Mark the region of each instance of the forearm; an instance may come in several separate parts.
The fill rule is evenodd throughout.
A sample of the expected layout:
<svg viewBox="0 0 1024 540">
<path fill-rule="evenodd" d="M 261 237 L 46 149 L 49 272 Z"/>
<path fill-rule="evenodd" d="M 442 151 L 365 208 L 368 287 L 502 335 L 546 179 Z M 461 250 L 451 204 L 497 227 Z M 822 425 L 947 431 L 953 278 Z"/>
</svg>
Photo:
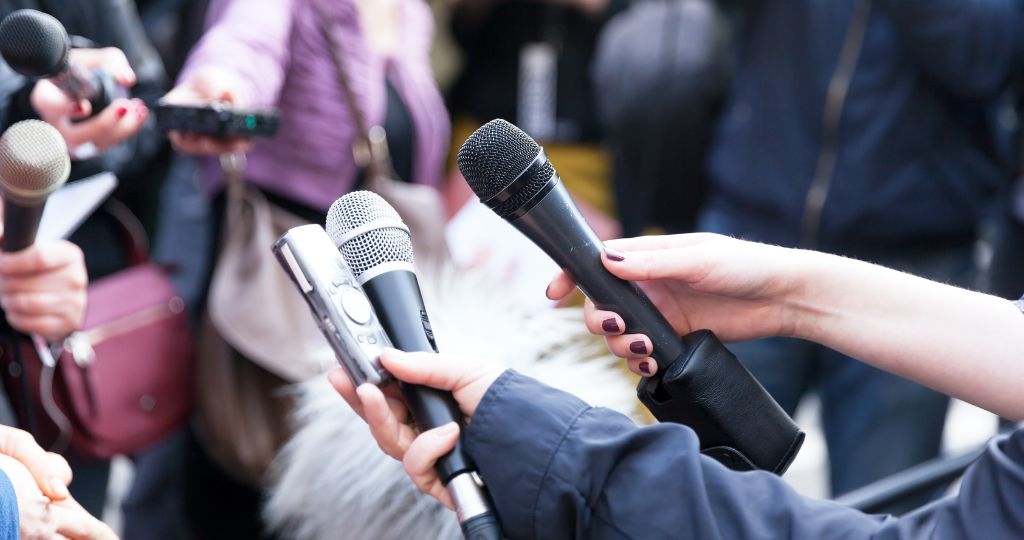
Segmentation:
<svg viewBox="0 0 1024 540">
<path fill-rule="evenodd" d="M 941 284 L 864 262 L 811 252 L 801 252 L 803 263 L 792 300 L 795 336 L 823 344 L 872 365 L 1010 418 L 1024 419 L 1024 393 L 1020 392 L 1020 382 L 1024 377 L 1024 315 L 1010 301 Z"/>
</svg>

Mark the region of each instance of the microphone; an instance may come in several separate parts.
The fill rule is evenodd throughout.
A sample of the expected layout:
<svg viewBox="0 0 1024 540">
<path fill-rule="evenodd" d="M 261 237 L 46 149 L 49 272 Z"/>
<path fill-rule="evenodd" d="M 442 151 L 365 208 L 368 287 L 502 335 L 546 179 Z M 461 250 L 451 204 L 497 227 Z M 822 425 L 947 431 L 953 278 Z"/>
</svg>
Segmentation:
<svg viewBox="0 0 1024 540">
<path fill-rule="evenodd" d="M 70 100 L 77 102 L 83 99 L 90 101 L 93 115 L 102 110 L 121 93 L 115 80 L 103 70 L 90 71 L 68 61 L 70 39 L 63 25 L 51 15 L 31 9 L 22 9 L 11 12 L 0 23 L 0 54 L 13 70 L 31 79 L 47 78 L 64 92 Z"/>
<path fill-rule="evenodd" d="M 396 348 L 409 352 L 438 352 L 415 272 L 411 237 L 408 229 L 394 208 L 378 195 L 367 191 L 356 191 L 339 198 L 330 208 L 326 222 L 326 230 L 369 299 L 387 335 Z M 465 454 L 460 439 L 452 451 L 437 462 L 436 469 L 457 507 L 457 515 L 465 537 L 469 539 L 497 539 L 502 537 L 497 520 L 475 467 Z M 403 394 L 418 425 L 425 431 L 453 421 L 463 424 L 460 409 L 450 393 L 424 386 L 400 383 Z"/>
<path fill-rule="evenodd" d="M 48 196 L 63 185 L 69 176 L 70 162 L 65 142 L 59 132 L 49 124 L 38 120 L 26 120 L 13 124 L 0 137 L 0 191 L 3 195 L 4 229 L 2 249 L 8 252 L 19 251 L 33 244 Z"/>
<path fill-rule="evenodd" d="M 794 458 L 805 436 L 758 382 L 710 331 L 702 330 L 681 338 L 637 284 L 618 278 L 605 269 L 602 259 L 603 244 L 579 211 L 541 147 L 529 135 L 505 120 L 495 119 L 476 130 L 461 147 L 456 161 L 465 179 L 480 200 L 539 246 L 575 280 L 581 290 L 599 309 L 612 311 L 622 316 L 629 333 L 647 334 L 654 346 L 650 356 L 657 360 L 658 374 L 641 380 L 637 389 L 639 398 L 659 420 L 689 425 L 700 437 L 702 451 L 732 468 L 742 470 L 760 468 L 782 474 Z"/>
</svg>

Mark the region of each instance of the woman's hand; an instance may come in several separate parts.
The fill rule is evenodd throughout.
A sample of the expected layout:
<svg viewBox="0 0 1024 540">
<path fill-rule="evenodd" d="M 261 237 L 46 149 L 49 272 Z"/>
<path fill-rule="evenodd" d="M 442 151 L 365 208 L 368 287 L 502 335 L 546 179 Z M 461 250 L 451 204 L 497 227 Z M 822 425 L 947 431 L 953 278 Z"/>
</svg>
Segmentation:
<svg viewBox="0 0 1024 540">
<path fill-rule="evenodd" d="M 727 342 L 770 336 L 794 334 L 794 322 L 790 302 L 800 284 L 801 268 L 808 252 L 749 242 L 707 233 L 642 237 L 608 241 L 603 259 L 604 267 L 621 279 L 636 281 L 681 336 L 699 329 L 710 329 Z M 585 309 L 585 323 L 592 333 L 604 336 L 611 351 L 616 355 L 627 359 L 630 369 L 639 375 L 648 376 L 657 372 L 657 364 L 649 357 L 654 351 L 649 337 L 639 334 L 625 334 L 625 323 L 619 314 L 597 309 L 588 299 Z M 561 273 L 548 285 L 548 298 L 559 300 L 571 292 L 576 285 L 568 275 Z"/>
<path fill-rule="evenodd" d="M 245 86 L 233 72 L 213 66 L 199 69 L 186 80 L 170 91 L 161 101 L 168 104 L 185 105 L 206 105 L 216 103 L 223 103 L 242 108 L 247 104 L 242 92 Z M 243 138 L 230 138 L 226 139 L 192 133 L 172 131 L 168 135 L 175 148 L 184 153 L 196 155 L 216 155 L 247 151 L 251 145 L 251 140 Z"/>
<path fill-rule="evenodd" d="M 6 426 L 0 426 L 0 469 L 8 476 L 16 493 L 20 522 L 20 538 L 27 540 L 50 540 L 54 538 L 108 540 L 117 538 L 112 530 L 89 514 L 70 496 L 67 487 L 71 480 L 72 471 L 62 456 L 44 451 L 27 432 Z"/>
<path fill-rule="evenodd" d="M 434 470 L 434 465 L 439 458 L 452 450 L 459 436 L 459 426 L 454 422 L 420 433 L 412 423 L 410 415 L 397 385 L 393 384 L 383 390 L 371 384 L 364 384 L 355 389 L 344 371 L 339 368 L 328 373 L 328 379 L 337 391 L 366 422 L 381 449 L 395 459 L 403 462 L 404 468 L 418 488 L 437 499 L 449 508 L 454 509 L 453 501 Z M 381 357 L 382 365 L 399 380 L 407 383 L 423 385 L 451 392 L 463 413 L 468 418 L 472 416 L 487 390 L 504 370 L 501 366 L 428 353 L 407 353 L 388 348 Z"/>
<path fill-rule="evenodd" d="M 41 119 L 54 126 L 64 138 L 70 149 L 90 144 L 100 151 L 115 145 L 136 134 L 148 118 L 149 110 L 141 100 L 120 98 L 116 99 L 102 111 L 89 118 L 93 111 L 88 100 L 74 101 L 50 81 L 44 79 L 37 82 L 30 97 L 32 105 Z M 127 87 L 135 86 L 136 77 L 123 52 L 115 48 L 96 49 L 73 49 L 69 52 L 70 62 L 91 70 L 101 69 L 111 75 L 118 84 Z"/>
<path fill-rule="evenodd" d="M 40 243 L 14 253 L 0 253 L 0 303 L 10 324 L 22 332 L 36 334 L 50 341 L 60 340 L 80 327 L 85 315 L 87 278 L 82 251 L 72 243 L 63 241 Z"/>
</svg>

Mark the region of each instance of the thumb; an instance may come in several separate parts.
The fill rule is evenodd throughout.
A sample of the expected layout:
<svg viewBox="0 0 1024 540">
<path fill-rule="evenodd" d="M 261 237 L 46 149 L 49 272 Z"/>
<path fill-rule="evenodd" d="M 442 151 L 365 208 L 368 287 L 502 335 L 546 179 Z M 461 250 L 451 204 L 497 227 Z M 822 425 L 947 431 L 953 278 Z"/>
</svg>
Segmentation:
<svg viewBox="0 0 1024 540">
<path fill-rule="evenodd" d="M 460 387 L 462 382 L 476 369 L 471 363 L 457 360 L 449 356 L 422 352 L 414 352 L 410 353 L 387 348 L 381 356 L 382 364 L 398 379 L 408 383 L 423 385 L 438 389 L 452 391 Z"/>
<path fill-rule="evenodd" d="M 66 460 L 57 454 L 47 452 L 40 447 L 31 436 L 26 432 L 12 428 L 6 428 L 0 434 L 0 453 L 11 457 L 23 464 L 29 471 L 42 492 L 53 500 L 64 500 L 70 495 L 66 486 L 71 480 L 72 472 Z"/>
</svg>

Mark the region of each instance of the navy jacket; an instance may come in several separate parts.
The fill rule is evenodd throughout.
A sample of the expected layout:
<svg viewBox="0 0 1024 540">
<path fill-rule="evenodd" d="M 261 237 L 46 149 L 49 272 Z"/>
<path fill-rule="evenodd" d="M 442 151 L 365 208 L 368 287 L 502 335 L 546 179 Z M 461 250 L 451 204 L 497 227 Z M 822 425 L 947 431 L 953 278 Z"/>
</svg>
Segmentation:
<svg viewBox="0 0 1024 540">
<path fill-rule="evenodd" d="M 992 441 L 983 456 L 968 470 L 958 495 L 943 499 L 901 518 L 867 515 L 832 502 L 805 498 L 793 491 L 782 479 L 767 472 L 735 472 L 700 454 L 695 433 L 687 427 L 670 423 L 639 428 L 625 416 L 606 409 L 590 407 L 579 399 L 509 370 L 493 384 L 478 407 L 465 434 L 466 447 L 486 481 L 509 539 L 731 539 L 798 539 L 1024 538 L 1024 429 Z"/>
<path fill-rule="evenodd" d="M 856 254 L 866 249 L 893 249 L 904 245 L 965 244 L 973 241 L 977 219 L 998 189 L 1008 181 L 1008 173 L 1000 166 L 992 139 L 994 102 L 1013 73 L 1021 70 L 1024 17 L 1020 0 L 873 0 L 867 25 L 834 133 L 836 153 L 834 167 L 818 167 L 827 133 L 822 126 L 829 85 L 837 69 L 856 0 L 748 0 L 748 11 L 737 33 L 736 78 L 715 135 L 708 165 L 712 188 L 705 221 L 706 229 L 771 243 Z M 804 225 L 808 194 L 817 170 L 825 170 L 826 197 L 820 221 L 813 228 L 816 242 L 805 243 Z"/>
</svg>

